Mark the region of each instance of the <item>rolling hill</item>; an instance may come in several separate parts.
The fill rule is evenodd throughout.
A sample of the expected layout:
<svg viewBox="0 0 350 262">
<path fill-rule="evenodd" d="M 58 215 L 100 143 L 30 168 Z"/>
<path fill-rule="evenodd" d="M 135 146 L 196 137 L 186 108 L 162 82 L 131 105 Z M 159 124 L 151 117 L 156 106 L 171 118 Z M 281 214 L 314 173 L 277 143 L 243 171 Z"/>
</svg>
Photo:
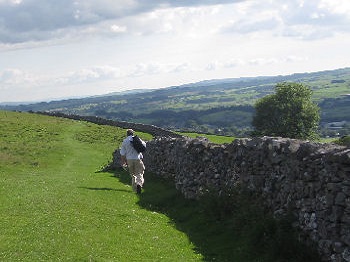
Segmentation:
<svg viewBox="0 0 350 262">
<path fill-rule="evenodd" d="M 309 73 L 304 73 L 282 76 L 272 76 L 208 80 L 200 82 L 154 90 L 111 94 L 103 96 L 82 98 L 14 106 L 1 106 L 5 109 L 25 111 L 56 111 L 66 113 L 82 115 L 94 115 L 110 119 L 151 124 L 170 129 L 228 134 L 241 135 L 247 134 L 251 129 L 251 120 L 254 113 L 254 104 L 256 100 L 273 92 L 277 82 L 298 82 L 309 86 L 313 91 L 313 99 L 321 106 L 321 125 L 324 135 L 333 135 L 340 132 L 347 132 L 350 121 L 350 68 L 341 69 Z"/>
</svg>

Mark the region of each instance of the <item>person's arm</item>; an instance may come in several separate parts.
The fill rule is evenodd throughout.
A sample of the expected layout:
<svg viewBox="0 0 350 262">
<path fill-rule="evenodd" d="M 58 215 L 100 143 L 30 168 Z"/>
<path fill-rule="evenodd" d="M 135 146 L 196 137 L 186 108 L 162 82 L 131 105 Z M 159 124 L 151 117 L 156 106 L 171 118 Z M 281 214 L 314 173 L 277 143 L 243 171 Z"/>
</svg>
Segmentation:
<svg viewBox="0 0 350 262">
<path fill-rule="evenodd" d="M 127 163 L 126 156 L 122 155 L 121 156 L 121 164 L 122 166 L 127 165 Z"/>
</svg>

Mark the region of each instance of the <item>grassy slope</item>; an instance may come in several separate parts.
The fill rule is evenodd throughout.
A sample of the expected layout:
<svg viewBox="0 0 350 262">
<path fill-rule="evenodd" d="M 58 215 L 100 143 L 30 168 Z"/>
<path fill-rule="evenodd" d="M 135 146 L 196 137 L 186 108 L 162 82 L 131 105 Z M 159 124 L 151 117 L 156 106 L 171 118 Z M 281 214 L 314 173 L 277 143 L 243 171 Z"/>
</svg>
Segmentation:
<svg viewBox="0 0 350 262">
<path fill-rule="evenodd" d="M 98 126 L 86 123 L 29 114 L 0 111 L 0 134 L 2 138 L 0 144 L 0 221 L 0 261 L 34 261 L 47 260 L 56 261 L 60 260 L 83 261 L 135 261 L 143 259 L 155 260 L 163 257 L 172 260 L 199 260 L 201 256 L 193 251 L 193 247 L 185 234 L 177 230 L 171 225 L 168 217 L 160 213 L 148 211 L 138 205 L 139 198 L 133 193 L 128 183 L 122 183 L 109 173 L 95 173 L 110 160 L 112 152 L 121 141 L 125 131 L 115 128 Z"/>
<path fill-rule="evenodd" d="M 179 132 L 179 134 L 192 138 L 203 137 L 207 138 L 209 141 L 209 142 L 218 144 L 231 143 L 233 140 L 234 142 L 235 137 L 231 136 L 224 136 L 205 134 L 193 133 L 183 132 Z"/>
<path fill-rule="evenodd" d="M 129 175 L 123 171 L 117 171 L 118 179 L 108 173 L 96 172 L 109 161 L 112 152 L 120 143 L 125 131 L 117 128 L 95 125 L 87 123 L 29 114 L 0 111 L 0 135 L 4 138 L 0 142 L 0 233 L 0 261 L 178 261 L 242 261 L 246 262 L 291 261 L 320 261 L 317 257 L 307 251 L 295 241 L 293 231 L 284 224 L 277 224 L 262 210 L 244 196 L 233 194 L 223 198 L 205 198 L 201 201 L 186 200 L 174 189 L 173 182 L 164 180 L 151 174 L 146 174 L 146 184 L 144 192 L 138 197 L 131 191 Z M 148 134 L 139 134 L 145 139 L 150 138 Z"/>
</svg>

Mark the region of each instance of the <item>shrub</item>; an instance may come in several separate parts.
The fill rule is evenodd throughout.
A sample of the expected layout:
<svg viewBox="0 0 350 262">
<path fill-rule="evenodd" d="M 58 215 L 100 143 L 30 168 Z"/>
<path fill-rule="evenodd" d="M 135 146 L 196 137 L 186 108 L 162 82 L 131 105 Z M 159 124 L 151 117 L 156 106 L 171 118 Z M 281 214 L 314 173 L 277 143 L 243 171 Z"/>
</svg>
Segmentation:
<svg viewBox="0 0 350 262">
<path fill-rule="evenodd" d="M 348 136 L 344 136 L 340 138 L 340 139 L 335 142 L 336 143 L 340 145 L 349 146 L 350 146 L 350 135 L 346 135 Z"/>
</svg>

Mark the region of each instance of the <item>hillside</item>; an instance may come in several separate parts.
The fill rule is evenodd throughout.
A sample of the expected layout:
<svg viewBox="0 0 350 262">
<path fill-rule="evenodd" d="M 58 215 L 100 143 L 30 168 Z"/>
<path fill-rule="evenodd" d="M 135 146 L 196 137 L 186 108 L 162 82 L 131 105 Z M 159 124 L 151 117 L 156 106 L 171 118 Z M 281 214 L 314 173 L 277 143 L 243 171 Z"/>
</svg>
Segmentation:
<svg viewBox="0 0 350 262">
<path fill-rule="evenodd" d="M 132 191 L 128 174 L 121 170 L 117 179 L 113 174 L 100 172 L 101 168 L 111 160 L 112 153 L 120 144 L 125 135 L 125 130 L 115 127 L 94 125 L 90 123 L 25 113 L 0 111 L 0 191 L 0 230 L 1 234 L 0 249 L 0 261 L 140 261 L 145 260 L 154 261 L 162 256 L 165 260 L 178 261 L 201 261 L 202 254 L 194 252 L 194 245 L 189 242 L 186 234 L 176 229 L 165 214 L 149 210 L 139 204 L 140 198 Z M 147 139 L 152 138 L 147 134 L 140 134 Z M 159 192 L 149 187 L 150 192 Z M 148 204 L 147 200 L 143 199 L 143 203 Z M 161 196 L 157 194 L 158 202 Z M 158 190 L 162 190 L 159 183 Z"/>
<path fill-rule="evenodd" d="M 113 94 L 104 96 L 48 102 L 17 106 L 4 106 L 5 109 L 26 111 L 30 110 L 37 111 L 56 111 L 84 115 L 94 115 L 110 119 L 151 124 L 166 128 L 232 134 L 236 135 L 243 134 L 250 130 L 252 116 L 254 112 L 253 104 L 257 99 L 273 92 L 275 84 L 279 82 L 288 81 L 304 83 L 314 91 L 313 99 L 321 106 L 322 126 L 327 127 L 334 122 L 342 122 L 346 124 L 350 122 L 350 77 L 350 68 L 310 73 L 306 73 L 283 76 L 259 77 L 212 80 L 144 92 Z"/>
</svg>

